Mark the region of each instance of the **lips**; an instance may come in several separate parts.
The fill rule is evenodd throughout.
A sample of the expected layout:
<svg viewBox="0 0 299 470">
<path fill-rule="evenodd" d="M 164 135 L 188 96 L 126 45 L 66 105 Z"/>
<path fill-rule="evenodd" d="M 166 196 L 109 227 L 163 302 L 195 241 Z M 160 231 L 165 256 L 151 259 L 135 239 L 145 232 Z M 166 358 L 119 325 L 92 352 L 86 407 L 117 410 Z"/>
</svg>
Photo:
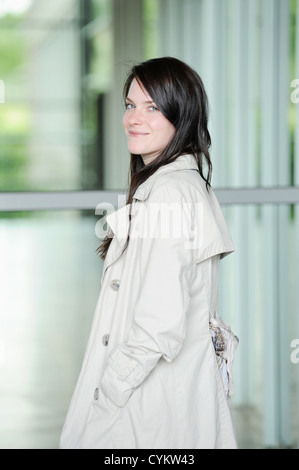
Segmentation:
<svg viewBox="0 0 299 470">
<path fill-rule="evenodd" d="M 140 137 L 149 135 L 148 133 L 144 132 L 134 131 L 130 131 L 129 129 L 129 133 L 128 131 L 129 136 L 134 137 Z"/>
</svg>

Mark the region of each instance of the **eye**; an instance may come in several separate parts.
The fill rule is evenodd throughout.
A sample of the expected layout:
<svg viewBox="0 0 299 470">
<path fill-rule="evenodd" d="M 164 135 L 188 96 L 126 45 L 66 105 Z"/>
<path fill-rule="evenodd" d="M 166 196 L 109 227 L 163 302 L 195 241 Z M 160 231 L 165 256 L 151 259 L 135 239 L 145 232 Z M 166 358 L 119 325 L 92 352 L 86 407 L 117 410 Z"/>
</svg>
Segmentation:
<svg viewBox="0 0 299 470">
<path fill-rule="evenodd" d="M 125 105 L 125 108 L 128 109 L 134 109 L 134 105 L 131 103 L 127 102 Z"/>
<path fill-rule="evenodd" d="M 152 111 L 159 111 L 159 110 L 156 106 L 152 105 L 148 108 Z"/>
</svg>

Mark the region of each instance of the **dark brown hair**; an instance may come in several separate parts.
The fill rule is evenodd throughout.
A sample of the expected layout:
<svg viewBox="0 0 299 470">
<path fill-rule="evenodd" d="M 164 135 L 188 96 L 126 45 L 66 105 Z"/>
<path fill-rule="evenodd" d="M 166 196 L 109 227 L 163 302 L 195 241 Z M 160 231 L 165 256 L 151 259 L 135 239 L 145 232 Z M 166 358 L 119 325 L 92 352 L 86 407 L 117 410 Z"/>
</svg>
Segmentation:
<svg viewBox="0 0 299 470">
<path fill-rule="evenodd" d="M 193 154 L 197 161 L 199 173 L 206 183 L 208 191 L 210 187 L 212 167 L 209 151 L 211 140 L 208 128 L 208 101 L 205 89 L 202 81 L 198 74 L 189 66 L 176 58 L 168 57 L 162 57 L 148 60 L 132 67 L 124 85 L 123 96 L 127 98 L 131 84 L 134 79 L 144 88 L 163 114 L 175 126 L 175 134 L 172 140 L 157 158 L 145 166 L 141 155 L 131 154 L 129 174 L 129 190 L 126 204 L 131 204 L 136 190 L 140 185 L 160 167 L 174 161 L 179 156 L 185 154 Z M 103 242 L 97 251 L 103 261 L 113 238 L 106 236 Z M 205 176 L 204 169 L 205 164 L 208 168 Z"/>
</svg>

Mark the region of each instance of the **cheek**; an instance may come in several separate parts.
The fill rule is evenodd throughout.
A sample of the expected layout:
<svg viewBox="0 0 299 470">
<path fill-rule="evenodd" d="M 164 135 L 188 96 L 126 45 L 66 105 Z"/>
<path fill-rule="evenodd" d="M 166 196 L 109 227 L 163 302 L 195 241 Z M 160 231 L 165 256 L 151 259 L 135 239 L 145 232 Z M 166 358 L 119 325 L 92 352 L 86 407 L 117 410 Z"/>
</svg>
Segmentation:
<svg viewBox="0 0 299 470">
<path fill-rule="evenodd" d="M 163 136 L 166 138 L 171 138 L 174 136 L 175 132 L 175 128 L 167 119 L 163 118 L 164 119 L 154 120 L 151 124 L 152 129 L 153 129 L 161 134 L 161 138 Z"/>
<path fill-rule="evenodd" d="M 128 118 L 126 113 L 125 113 L 122 120 L 123 127 L 126 129 L 128 126 Z"/>
<path fill-rule="evenodd" d="M 171 125 L 169 128 L 169 134 L 171 139 L 174 137 L 175 133 L 175 127 Z"/>
<path fill-rule="evenodd" d="M 174 126 L 168 124 L 165 128 L 164 132 L 165 138 L 169 142 L 171 141 L 175 134 L 175 130 Z"/>
</svg>

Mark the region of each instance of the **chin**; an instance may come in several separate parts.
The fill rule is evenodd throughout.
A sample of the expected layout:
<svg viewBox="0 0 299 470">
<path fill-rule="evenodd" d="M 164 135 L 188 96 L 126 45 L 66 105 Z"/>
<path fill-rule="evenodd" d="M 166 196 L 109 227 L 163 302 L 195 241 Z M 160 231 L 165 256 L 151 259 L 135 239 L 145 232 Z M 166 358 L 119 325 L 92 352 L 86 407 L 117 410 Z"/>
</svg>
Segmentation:
<svg viewBox="0 0 299 470">
<path fill-rule="evenodd" d="M 139 148 L 141 147 L 133 146 L 129 146 L 128 148 L 130 153 L 137 155 L 142 155 L 144 153 L 144 149 Z"/>
</svg>

